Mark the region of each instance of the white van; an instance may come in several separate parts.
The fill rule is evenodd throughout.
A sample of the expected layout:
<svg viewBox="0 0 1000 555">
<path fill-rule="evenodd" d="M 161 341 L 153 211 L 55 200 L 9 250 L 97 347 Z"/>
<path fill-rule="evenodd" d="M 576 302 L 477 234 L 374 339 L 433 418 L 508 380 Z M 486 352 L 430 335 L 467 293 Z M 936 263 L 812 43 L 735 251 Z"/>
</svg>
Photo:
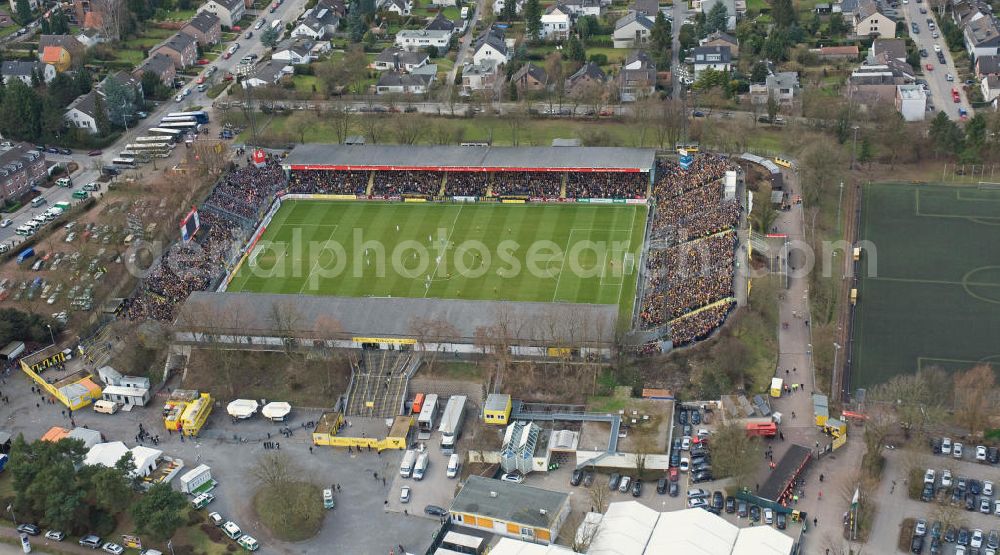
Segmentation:
<svg viewBox="0 0 1000 555">
<path fill-rule="evenodd" d="M 242 536 L 242 532 L 238 525 L 231 521 L 227 521 L 222 527 L 223 532 L 232 540 L 238 540 Z"/>
<path fill-rule="evenodd" d="M 22 225 L 15 229 L 15 234 L 25 236 L 31 236 L 34 232 L 33 228 L 27 225 Z"/>
<path fill-rule="evenodd" d="M 119 405 L 115 402 L 104 400 L 99 400 L 94 403 L 94 408 L 95 412 L 106 414 L 114 414 L 118 411 Z"/>
<path fill-rule="evenodd" d="M 413 478 L 418 481 L 423 479 L 425 473 L 428 465 L 428 454 L 424 452 L 418 455 L 416 463 L 413 470 Z"/>
<path fill-rule="evenodd" d="M 469 7 L 462 7 L 460 14 L 461 19 L 468 19 L 469 17 Z"/>
<path fill-rule="evenodd" d="M 446 472 L 446 476 L 449 478 L 455 478 L 458 473 L 460 465 L 460 456 L 456 453 L 450 456 Z"/>
<path fill-rule="evenodd" d="M 47 201 L 45 198 L 41 197 L 36 197 L 36 198 L 32 200 L 30 204 L 31 204 L 32 207 L 38 207 L 46 203 Z"/>
</svg>

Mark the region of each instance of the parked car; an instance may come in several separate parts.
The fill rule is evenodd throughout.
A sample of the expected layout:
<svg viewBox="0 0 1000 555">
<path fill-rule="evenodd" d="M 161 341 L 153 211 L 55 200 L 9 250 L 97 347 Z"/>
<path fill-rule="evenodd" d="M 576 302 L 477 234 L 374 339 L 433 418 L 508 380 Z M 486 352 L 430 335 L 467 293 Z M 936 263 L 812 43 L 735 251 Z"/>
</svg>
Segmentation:
<svg viewBox="0 0 1000 555">
<path fill-rule="evenodd" d="M 101 547 L 102 543 L 100 537 L 92 534 L 88 534 L 81 538 L 78 543 L 84 547 L 88 547 L 92 549 L 97 549 Z"/>
<path fill-rule="evenodd" d="M 911 553 L 918 554 L 922 553 L 924 545 L 924 540 L 922 536 L 914 535 L 911 541 Z"/>
<path fill-rule="evenodd" d="M 786 514 L 782 512 L 778 512 L 776 516 L 776 527 L 781 530 L 786 529 L 787 525 L 787 519 Z"/>
<path fill-rule="evenodd" d="M 583 476 L 583 469 L 575 469 L 572 474 L 570 481 L 570 485 L 574 486 L 578 486 L 582 482 Z"/>
<path fill-rule="evenodd" d="M 982 529 L 975 529 L 972 534 L 970 541 L 970 547 L 976 549 L 981 548 L 983 543 L 984 537 Z"/>
<path fill-rule="evenodd" d="M 1000 450 L 996 447 L 989 447 L 987 454 L 987 461 L 992 464 L 996 464 L 1000 463 Z"/>
<path fill-rule="evenodd" d="M 640 497 L 642 488 L 642 479 L 636 478 L 632 485 L 631 489 L 631 493 L 633 497 Z"/>
<path fill-rule="evenodd" d="M 737 515 L 741 518 L 744 518 L 748 516 L 748 505 L 746 501 L 740 500 L 738 503 Z"/>
<path fill-rule="evenodd" d="M 924 476 L 924 484 L 935 484 L 935 469 L 927 469 Z"/>
<path fill-rule="evenodd" d="M 688 411 L 685 409 L 680 409 L 678 416 L 678 420 L 679 424 L 683 426 L 688 424 Z"/>
<path fill-rule="evenodd" d="M 994 485 L 992 481 L 987 480 L 983 482 L 982 491 L 982 495 L 992 497 L 994 493 Z"/>
<path fill-rule="evenodd" d="M 918 519 L 915 524 L 914 533 L 915 535 L 919 535 L 921 536 L 926 535 L 927 531 L 927 522 L 923 519 Z"/>
<path fill-rule="evenodd" d="M 953 444 L 952 452 L 952 456 L 957 459 L 961 459 L 963 452 L 963 447 L 962 443 L 957 442 Z"/>
<path fill-rule="evenodd" d="M 103 153 L 103 151 L 99 149 L 95 149 L 88 152 L 88 156 L 94 157 L 95 156 L 101 156 Z"/>
<path fill-rule="evenodd" d="M 411 489 L 409 485 L 405 485 L 401 487 L 400 496 L 400 503 L 409 503 L 411 496 Z"/>
<path fill-rule="evenodd" d="M 986 462 L 987 458 L 987 448 L 981 444 L 976 447 L 975 457 L 978 462 Z"/>
<path fill-rule="evenodd" d="M 506 473 L 501 476 L 501 480 L 519 484 L 524 482 L 524 476 L 520 472 L 514 471 L 516 472 Z"/>
<path fill-rule="evenodd" d="M 594 472 L 588 470 L 584 472 L 583 485 L 585 487 L 589 487 L 593 484 L 594 480 Z"/>
<path fill-rule="evenodd" d="M 764 508 L 763 513 L 764 523 L 768 525 L 772 525 L 774 521 L 774 511 L 770 508 Z"/>
<path fill-rule="evenodd" d="M 729 514 L 735 513 L 736 509 L 736 498 L 733 496 L 727 496 L 725 500 L 725 512 Z"/>
<path fill-rule="evenodd" d="M 941 487 L 952 487 L 952 475 L 950 470 L 946 469 L 942 471 L 941 478 Z"/>
<path fill-rule="evenodd" d="M 943 437 L 941 444 L 941 454 L 950 454 L 952 447 L 952 440 L 948 437 Z"/>
<path fill-rule="evenodd" d="M 612 473 L 609 478 L 608 487 L 609 485 L 609 490 L 613 491 L 617 489 L 621 479 L 621 475 L 618 473 Z"/>
<path fill-rule="evenodd" d="M 990 499 L 984 496 L 979 499 L 980 501 L 979 512 L 987 515 L 992 512 L 992 503 Z"/>
<path fill-rule="evenodd" d="M 930 483 L 924 483 L 921 494 L 921 500 L 925 502 L 930 502 L 934 497 L 934 485 Z"/>
<path fill-rule="evenodd" d="M 17 531 L 31 536 L 37 536 L 41 533 L 39 528 L 36 524 L 25 523 L 23 524 L 19 524 L 16 528 Z"/>
<path fill-rule="evenodd" d="M 432 516 L 439 516 L 437 517 L 445 516 L 449 514 L 447 510 L 441 507 L 434 505 L 427 505 L 424 509 L 425 513 Z"/>
<path fill-rule="evenodd" d="M 65 539 L 65 535 L 63 532 L 54 530 L 48 530 L 45 534 L 45 538 L 53 541 L 60 542 Z"/>
<path fill-rule="evenodd" d="M 687 490 L 687 498 L 695 498 L 697 497 L 706 498 L 710 496 L 710 493 L 706 490 L 699 488 L 695 488 Z"/>
<path fill-rule="evenodd" d="M 4 218 L 0 223 L 0 228 L 5 228 L 9 226 L 13 223 L 12 219 L 8 218 Z"/>
<path fill-rule="evenodd" d="M 657 482 L 656 490 L 658 494 L 665 494 L 667 490 L 669 481 L 665 478 L 659 478 Z"/>
<path fill-rule="evenodd" d="M 217 512 L 211 512 L 208 516 L 210 521 L 217 527 L 221 526 L 226 520 Z"/>
<path fill-rule="evenodd" d="M 669 482 L 668 494 L 672 497 L 677 497 L 679 494 L 679 484 L 676 482 Z"/>
<path fill-rule="evenodd" d="M 703 498 L 689 498 L 687 501 L 688 508 L 704 508 L 708 506 L 707 501 Z"/>
<path fill-rule="evenodd" d="M 704 470 L 695 473 L 692 478 L 692 483 L 698 483 L 710 481 L 714 479 L 710 471 Z"/>
<path fill-rule="evenodd" d="M 124 547 L 112 542 L 108 542 L 103 544 L 101 548 L 103 551 L 112 555 L 122 555 L 124 552 Z"/>
<path fill-rule="evenodd" d="M 966 527 L 961 527 L 958 532 L 956 540 L 956 544 L 964 546 L 968 546 L 970 538 L 970 532 Z"/>
<path fill-rule="evenodd" d="M 712 499 L 712 507 L 717 514 L 723 510 L 724 506 L 724 496 L 721 491 L 714 491 Z"/>
<path fill-rule="evenodd" d="M 631 482 L 631 478 L 628 476 L 622 476 L 618 489 L 619 493 L 625 493 L 629 491 L 630 486 Z"/>
<path fill-rule="evenodd" d="M 760 522 L 761 511 L 760 507 L 757 505 L 751 505 L 749 511 L 749 517 L 752 522 Z"/>
</svg>

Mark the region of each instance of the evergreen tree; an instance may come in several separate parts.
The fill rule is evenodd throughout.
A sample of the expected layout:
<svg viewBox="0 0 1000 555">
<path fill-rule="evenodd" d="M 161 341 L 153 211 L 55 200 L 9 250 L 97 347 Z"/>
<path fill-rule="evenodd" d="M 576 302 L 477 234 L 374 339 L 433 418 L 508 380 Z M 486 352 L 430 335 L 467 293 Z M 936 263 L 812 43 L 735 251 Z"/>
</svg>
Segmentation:
<svg viewBox="0 0 1000 555">
<path fill-rule="evenodd" d="M 498 15 L 501 20 L 507 22 L 513 21 L 516 17 L 516 12 L 517 4 L 516 0 L 506 0 L 503 7 Z"/>
<path fill-rule="evenodd" d="M 858 155 L 858 163 L 870 163 L 873 158 L 873 148 L 869 139 L 866 135 L 862 140 L 862 141 Z"/>
<path fill-rule="evenodd" d="M 366 31 L 366 26 L 361 16 L 360 8 L 350 10 L 348 18 L 348 30 L 352 43 L 361 43 Z"/>
<path fill-rule="evenodd" d="M 751 72 L 751 83 L 759 84 L 765 82 L 768 73 L 766 64 L 762 61 L 757 61 L 753 66 Z"/>
<path fill-rule="evenodd" d="M 32 69 L 31 76 L 31 87 L 35 88 L 39 87 L 42 81 L 42 80 L 37 69 Z"/>
<path fill-rule="evenodd" d="M 583 63 L 586 59 L 586 51 L 581 41 L 575 36 L 571 36 L 567 42 L 565 49 L 565 54 L 568 60 Z"/>
<path fill-rule="evenodd" d="M 49 20 L 43 17 L 40 23 L 40 30 L 41 34 L 53 34 L 50 27 Z"/>
<path fill-rule="evenodd" d="M 50 94 L 43 99 L 43 104 L 41 116 L 41 135 L 47 141 L 53 141 L 58 139 L 65 125 L 64 114 L 64 106 L 60 106 L 56 98 Z"/>
<path fill-rule="evenodd" d="M 537 40 L 540 35 L 541 29 L 541 19 L 542 11 L 538 0 L 526 0 L 524 7 L 524 11 L 526 34 L 530 40 Z"/>
<path fill-rule="evenodd" d="M 780 28 L 792 26 L 797 20 L 797 14 L 793 5 L 792 0 L 774 0 L 771 12 L 772 20 L 776 27 Z"/>
<path fill-rule="evenodd" d="M 90 73 L 86 68 L 82 68 L 78 70 L 74 79 L 76 86 L 76 96 L 85 94 L 91 90 L 93 86 L 93 81 Z"/>
<path fill-rule="evenodd" d="M 0 107 L 0 131 L 6 137 L 12 137 L 27 141 L 36 141 L 40 134 L 41 99 L 37 91 L 31 88 L 20 80 L 16 79 L 9 84 Z"/>
<path fill-rule="evenodd" d="M 94 117 L 98 132 L 99 135 L 104 136 L 108 135 L 111 130 L 111 123 L 110 123 L 106 106 L 103 96 L 95 91 L 94 95 L 95 99 Z"/>
<path fill-rule="evenodd" d="M 728 23 L 729 15 L 726 6 L 721 2 L 717 2 L 710 10 L 706 17 L 705 28 L 707 34 L 719 31 L 726 31 L 728 27 Z"/>
<path fill-rule="evenodd" d="M 514 102 L 518 102 L 518 92 L 517 85 L 515 81 L 509 81 L 508 94 L 510 101 Z"/>
<path fill-rule="evenodd" d="M 15 13 L 16 19 L 21 25 L 25 25 L 32 21 L 33 18 L 31 8 L 28 0 L 17 0 L 15 6 Z"/>
<path fill-rule="evenodd" d="M 654 49 L 654 57 L 659 67 L 668 67 L 670 63 L 670 53 L 672 46 L 672 34 L 671 25 L 664 15 L 662 11 L 658 11 L 650 35 L 653 51 Z"/>
</svg>

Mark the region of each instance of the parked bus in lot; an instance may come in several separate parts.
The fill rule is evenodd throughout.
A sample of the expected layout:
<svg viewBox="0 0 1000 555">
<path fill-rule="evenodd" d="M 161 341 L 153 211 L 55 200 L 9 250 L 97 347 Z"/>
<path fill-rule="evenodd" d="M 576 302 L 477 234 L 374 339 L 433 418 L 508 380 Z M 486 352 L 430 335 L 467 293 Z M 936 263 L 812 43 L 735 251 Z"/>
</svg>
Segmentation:
<svg viewBox="0 0 1000 555">
<path fill-rule="evenodd" d="M 172 145 L 168 143 L 137 143 L 126 145 L 125 150 L 154 157 L 163 158 L 168 157 L 172 149 Z"/>
<path fill-rule="evenodd" d="M 134 157 L 129 157 L 119 156 L 111 161 L 112 165 L 119 168 L 128 168 L 132 169 L 137 167 Z M 76 193 L 75 191 L 74 196 L 75 198 Z"/>
<path fill-rule="evenodd" d="M 187 122 L 165 122 L 160 124 L 159 128 L 177 130 L 182 133 L 190 131 L 197 133 L 200 129 L 200 124 L 193 121 Z"/>
<path fill-rule="evenodd" d="M 164 118 L 185 117 L 190 117 L 195 119 L 198 123 L 205 124 L 209 123 L 209 116 L 207 112 L 202 110 L 197 111 L 183 112 L 178 112 L 168 113 Z"/>
<path fill-rule="evenodd" d="M 175 129 L 159 127 L 149 128 L 148 132 L 153 135 L 169 137 L 172 141 L 176 141 L 180 138 L 183 133 L 182 131 Z"/>
<path fill-rule="evenodd" d="M 132 142 L 139 144 L 144 144 L 167 143 L 172 146 L 175 141 L 175 137 L 168 135 L 158 135 L 154 136 L 135 137 Z"/>
<path fill-rule="evenodd" d="M 426 395 L 423 404 L 422 409 L 418 417 L 418 429 L 420 433 L 430 434 L 434 428 L 434 422 L 436 418 L 438 394 L 431 393 Z"/>
</svg>

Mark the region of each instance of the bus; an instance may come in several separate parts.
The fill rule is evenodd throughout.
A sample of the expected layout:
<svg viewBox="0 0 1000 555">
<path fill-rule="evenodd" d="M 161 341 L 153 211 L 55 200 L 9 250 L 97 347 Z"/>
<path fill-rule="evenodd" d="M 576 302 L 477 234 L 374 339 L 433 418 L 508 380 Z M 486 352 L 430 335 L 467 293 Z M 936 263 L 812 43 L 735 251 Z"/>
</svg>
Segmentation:
<svg viewBox="0 0 1000 555">
<path fill-rule="evenodd" d="M 197 121 L 193 118 L 183 117 L 178 118 L 165 118 L 160 121 L 160 125 L 171 123 L 184 123 L 197 124 Z"/>
<path fill-rule="evenodd" d="M 418 438 L 420 434 L 427 434 L 428 438 L 434 427 L 434 422 L 436 418 L 438 395 L 432 393 L 425 396 L 421 411 L 418 417 Z"/>
<path fill-rule="evenodd" d="M 793 166 L 792 162 L 789 160 L 777 157 L 773 158 L 774 163 L 785 168 L 792 168 Z"/>
<path fill-rule="evenodd" d="M 149 133 L 160 136 L 168 137 L 172 140 L 175 141 L 179 139 L 183 133 L 182 131 L 176 129 L 172 129 L 160 127 L 153 127 L 148 130 Z"/>
<path fill-rule="evenodd" d="M 166 122 L 160 124 L 159 128 L 177 130 L 183 133 L 188 131 L 196 133 L 200 130 L 200 124 L 191 120 L 190 122 Z"/>
<path fill-rule="evenodd" d="M 137 137 L 133 139 L 133 143 L 143 144 L 166 143 L 170 144 L 172 146 L 174 142 L 174 136 L 158 135 L 160 136 L 149 136 Z"/>
<path fill-rule="evenodd" d="M 675 145 L 675 150 L 685 150 L 689 153 L 695 153 L 699 152 L 699 144 L 692 142 L 677 142 Z"/>
<path fill-rule="evenodd" d="M 139 143 L 137 144 L 129 144 L 125 146 L 125 150 L 155 157 L 162 158 L 169 156 L 172 146 L 168 143 Z"/>
<path fill-rule="evenodd" d="M 205 124 L 209 123 L 209 116 L 207 112 L 202 110 L 197 111 L 183 112 L 177 112 L 169 113 L 165 116 L 166 118 L 183 117 L 193 117 L 197 122 L 201 124 Z"/>
</svg>

